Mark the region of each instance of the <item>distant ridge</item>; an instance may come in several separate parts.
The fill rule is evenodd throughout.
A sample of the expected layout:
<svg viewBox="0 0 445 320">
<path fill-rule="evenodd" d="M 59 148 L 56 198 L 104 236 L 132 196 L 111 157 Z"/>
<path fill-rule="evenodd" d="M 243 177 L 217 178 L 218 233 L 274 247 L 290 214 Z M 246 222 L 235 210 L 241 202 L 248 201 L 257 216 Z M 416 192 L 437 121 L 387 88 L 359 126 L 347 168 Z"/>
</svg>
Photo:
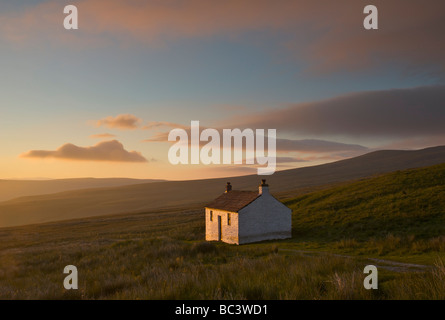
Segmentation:
<svg viewBox="0 0 445 320">
<path fill-rule="evenodd" d="M 19 198 L 0 203 L 0 227 L 44 222 L 120 213 L 141 212 L 153 209 L 196 205 L 200 205 L 212 200 L 224 191 L 226 181 L 230 180 L 235 189 L 242 190 L 255 190 L 262 177 L 255 175 L 248 176 L 202 180 L 154 182 L 113 187 L 78 190 L 46 195 Z M 403 151 L 389 150 L 377 151 L 353 158 L 316 166 L 280 171 L 271 176 L 266 177 L 272 193 L 280 192 L 347 181 L 399 170 L 429 166 L 445 162 L 445 146 L 441 146 L 412 151 Z"/>
<path fill-rule="evenodd" d="M 23 179 L 12 179 L 8 180 L 4 179 L 0 179 L 0 202 L 23 196 L 39 195 L 88 188 L 112 187 L 125 185 L 146 183 L 163 181 L 162 180 L 142 179 L 118 178 L 84 178 L 62 179 L 46 179 L 45 178 L 28 180 Z"/>
</svg>

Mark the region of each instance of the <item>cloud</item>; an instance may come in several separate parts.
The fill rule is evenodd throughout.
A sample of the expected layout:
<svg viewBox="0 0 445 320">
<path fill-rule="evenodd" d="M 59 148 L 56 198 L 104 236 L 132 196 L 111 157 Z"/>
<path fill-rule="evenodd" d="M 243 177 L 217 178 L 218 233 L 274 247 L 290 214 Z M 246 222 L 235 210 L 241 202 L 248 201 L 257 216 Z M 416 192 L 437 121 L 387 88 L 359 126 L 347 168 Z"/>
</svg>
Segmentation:
<svg viewBox="0 0 445 320">
<path fill-rule="evenodd" d="M 290 152 L 309 153 L 341 153 L 344 157 L 362 154 L 370 150 L 367 147 L 356 144 L 349 144 L 330 141 L 314 139 L 285 139 L 277 138 L 276 143 L 277 151 L 286 153 Z M 175 141 L 168 141 L 169 132 L 157 132 L 151 137 L 142 141 L 143 142 L 162 142 L 175 143 Z M 189 137 L 189 144 L 191 143 L 190 127 L 184 127 Z M 220 139 L 222 139 L 222 128 L 216 128 L 220 135 Z M 208 142 L 200 142 L 201 147 Z M 200 131 L 206 129 L 206 127 L 200 127 Z M 245 127 L 245 123 L 240 126 Z M 265 138 L 263 137 L 255 137 L 258 138 Z M 221 145 L 222 147 L 222 140 Z"/>
<path fill-rule="evenodd" d="M 361 137 L 390 137 L 403 138 L 423 136 L 445 135 L 445 86 L 431 86 L 406 89 L 398 89 L 382 91 L 375 91 L 354 93 L 325 100 L 293 105 L 286 108 L 270 110 L 262 113 L 246 115 L 243 119 L 248 119 L 236 124 L 237 119 L 228 119 L 238 127 L 258 128 L 274 128 L 280 131 L 313 136 L 347 136 L 356 138 Z"/>
<path fill-rule="evenodd" d="M 220 132 L 226 123 L 231 125 L 226 128 L 277 129 L 279 136 L 287 135 L 315 137 L 311 139 L 277 139 L 277 150 L 283 152 L 319 153 L 336 152 L 345 156 L 353 156 L 369 151 L 366 147 L 361 145 L 335 142 L 331 140 L 345 139 L 357 141 L 367 141 L 379 139 L 383 139 L 382 143 L 387 144 L 392 140 L 390 145 L 415 148 L 441 144 L 445 144 L 445 85 L 438 85 L 401 89 L 395 89 L 352 93 L 323 100 L 296 104 L 283 108 L 271 108 L 263 112 L 256 112 L 221 120 L 217 128 Z M 156 132 L 152 137 L 148 138 L 143 142 L 168 142 L 168 132 Z M 189 135 L 190 129 L 185 128 Z"/>
<path fill-rule="evenodd" d="M 302 51 L 298 46 L 294 46 L 295 54 L 302 53 L 311 63 L 311 70 L 323 73 L 334 71 L 344 71 L 371 70 L 375 67 L 383 67 L 391 65 L 402 66 L 407 73 L 416 73 L 426 68 L 429 72 L 443 75 L 445 71 L 445 42 L 441 40 L 445 29 L 445 3 L 440 0 L 430 0 L 428 8 L 422 5 L 417 0 L 401 0 L 391 1 L 377 0 L 372 3 L 378 8 L 379 16 L 379 30 L 366 31 L 362 26 L 364 15 L 357 14 L 363 10 L 365 3 L 358 1 L 334 1 L 338 8 L 332 12 L 332 17 L 326 19 L 325 32 Z"/>
<path fill-rule="evenodd" d="M 161 121 L 150 121 L 152 122 L 148 122 L 148 124 L 143 127 L 142 128 L 142 129 L 147 130 L 152 130 L 160 128 L 164 128 L 166 127 L 174 129 L 175 128 L 185 129 L 189 127 L 183 125 L 171 122 Z"/>
<path fill-rule="evenodd" d="M 133 151 L 130 152 L 124 149 L 123 145 L 118 140 L 112 140 L 98 143 L 94 146 L 88 147 L 80 147 L 69 143 L 62 146 L 54 151 L 36 150 L 32 150 L 20 155 L 20 157 L 27 158 L 50 158 L 81 161 L 99 161 L 122 162 L 148 162 L 139 152 Z"/>
<path fill-rule="evenodd" d="M 445 70 L 445 43 L 443 39 L 445 3 L 441 0 L 429 0 L 427 6 L 416 0 L 373 1 L 379 10 L 379 30 L 366 31 L 363 27 L 363 9 L 366 4 L 360 1 L 336 0 L 282 0 L 278 3 L 268 0 L 227 0 L 223 1 L 191 0 L 150 1 L 140 0 L 123 1 L 119 0 L 82 0 L 76 1 L 80 16 L 80 30 L 68 34 L 61 26 L 61 2 L 53 0 L 40 3 L 21 9 L 0 12 L 0 36 L 10 42 L 21 43 L 35 39 L 43 44 L 45 39 L 52 43 L 72 44 L 78 46 L 82 41 L 88 49 L 93 44 L 102 43 L 108 39 L 110 43 L 135 43 L 153 46 L 183 39 L 203 39 L 223 36 L 251 41 L 247 37 L 253 31 L 258 31 L 262 34 L 284 39 L 280 46 L 297 59 L 305 58 L 313 71 L 326 73 L 335 70 L 370 70 L 385 63 L 403 64 L 412 71 L 428 66 L 443 74 Z"/>
<path fill-rule="evenodd" d="M 402 149 L 409 150 L 421 149 L 429 147 L 433 147 L 443 145 L 445 145 L 445 135 L 437 136 L 419 137 L 415 137 L 394 141 L 389 143 L 381 146 L 380 148 L 385 149 Z"/>
<path fill-rule="evenodd" d="M 102 133 L 104 134 L 96 134 L 90 135 L 90 138 L 97 139 L 104 139 L 116 137 L 115 135 L 107 133 Z"/>
<path fill-rule="evenodd" d="M 313 139 L 294 140 L 290 139 L 277 139 L 277 149 L 280 151 L 286 151 L 291 152 L 296 151 L 302 153 L 324 152 L 328 153 L 333 152 L 343 152 L 347 151 L 360 152 L 364 152 L 368 151 L 368 148 L 360 145 L 354 144 L 348 144 L 329 141 Z"/>
<path fill-rule="evenodd" d="M 110 116 L 106 118 L 97 121 L 96 125 L 97 127 L 104 126 L 110 128 L 118 129 L 123 130 L 132 130 L 138 128 L 140 123 L 142 122 L 142 120 L 135 116 L 131 114 L 122 114 L 115 117 Z"/>
<path fill-rule="evenodd" d="M 307 162 L 307 160 L 305 160 L 295 157 L 277 157 L 276 162 L 279 163 L 284 163 L 301 162 Z"/>
<path fill-rule="evenodd" d="M 168 140 L 168 136 L 169 132 L 157 132 L 157 133 L 151 137 L 147 139 L 141 141 L 143 142 L 169 142 Z M 190 137 L 190 129 L 186 130 Z"/>
</svg>

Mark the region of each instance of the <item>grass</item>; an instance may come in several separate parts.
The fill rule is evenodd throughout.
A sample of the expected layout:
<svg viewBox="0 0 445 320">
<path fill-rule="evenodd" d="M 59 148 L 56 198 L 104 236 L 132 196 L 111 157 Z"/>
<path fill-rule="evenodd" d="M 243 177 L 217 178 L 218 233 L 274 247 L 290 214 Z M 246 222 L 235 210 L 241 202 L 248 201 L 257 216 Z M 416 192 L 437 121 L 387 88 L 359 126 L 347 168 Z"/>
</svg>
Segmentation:
<svg viewBox="0 0 445 320">
<path fill-rule="evenodd" d="M 298 196 L 284 201 L 284 203 L 293 209 L 293 242 L 301 246 L 302 242 L 308 248 L 316 248 L 339 252 L 363 255 L 384 256 L 410 260 L 414 259 L 425 260 L 431 263 L 438 257 L 443 257 L 445 250 L 445 164 L 418 169 L 399 171 L 368 179 L 343 184 L 339 186 Z"/>
<path fill-rule="evenodd" d="M 347 183 L 287 199 L 285 203 L 293 209 L 293 238 L 288 240 L 270 241 L 240 246 L 204 242 L 204 213 L 202 208 L 156 211 L 139 214 L 118 215 L 0 229 L 0 299 L 445 299 L 445 226 L 444 222 L 445 188 L 445 164 L 427 168 L 397 172 L 365 180 Z M 367 257 L 382 257 L 386 259 L 429 264 L 422 272 L 398 272 L 379 268 L 379 290 L 367 290 L 363 289 L 363 266 L 371 264 Z M 79 290 L 68 291 L 63 288 L 64 266 L 72 264 L 79 269 Z"/>
</svg>

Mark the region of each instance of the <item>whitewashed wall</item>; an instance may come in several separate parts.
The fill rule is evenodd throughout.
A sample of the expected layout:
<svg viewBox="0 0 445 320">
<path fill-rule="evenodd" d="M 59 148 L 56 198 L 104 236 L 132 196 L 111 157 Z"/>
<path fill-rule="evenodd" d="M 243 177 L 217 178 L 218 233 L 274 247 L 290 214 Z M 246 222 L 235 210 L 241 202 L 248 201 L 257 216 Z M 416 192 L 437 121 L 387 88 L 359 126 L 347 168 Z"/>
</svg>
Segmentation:
<svg viewBox="0 0 445 320">
<path fill-rule="evenodd" d="M 266 191 L 262 196 L 258 198 L 248 206 L 239 211 L 239 244 L 266 240 L 291 238 L 292 220 L 292 210 L 273 197 Z"/>
</svg>

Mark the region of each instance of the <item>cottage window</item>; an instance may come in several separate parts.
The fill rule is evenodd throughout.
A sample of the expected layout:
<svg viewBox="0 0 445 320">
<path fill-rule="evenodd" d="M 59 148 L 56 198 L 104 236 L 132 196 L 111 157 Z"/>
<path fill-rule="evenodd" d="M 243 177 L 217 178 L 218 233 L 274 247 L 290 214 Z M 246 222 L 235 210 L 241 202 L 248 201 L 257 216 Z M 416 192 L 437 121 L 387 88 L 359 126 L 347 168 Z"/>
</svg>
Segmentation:
<svg viewBox="0 0 445 320">
<path fill-rule="evenodd" d="M 210 221 L 213 221 L 213 211 L 210 211 Z"/>
<path fill-rule="evenodd" d="M 227 224 L 230 225 L 231 225 L 231 216 L 229 212 L 227 215 Z"/>
</svg>

